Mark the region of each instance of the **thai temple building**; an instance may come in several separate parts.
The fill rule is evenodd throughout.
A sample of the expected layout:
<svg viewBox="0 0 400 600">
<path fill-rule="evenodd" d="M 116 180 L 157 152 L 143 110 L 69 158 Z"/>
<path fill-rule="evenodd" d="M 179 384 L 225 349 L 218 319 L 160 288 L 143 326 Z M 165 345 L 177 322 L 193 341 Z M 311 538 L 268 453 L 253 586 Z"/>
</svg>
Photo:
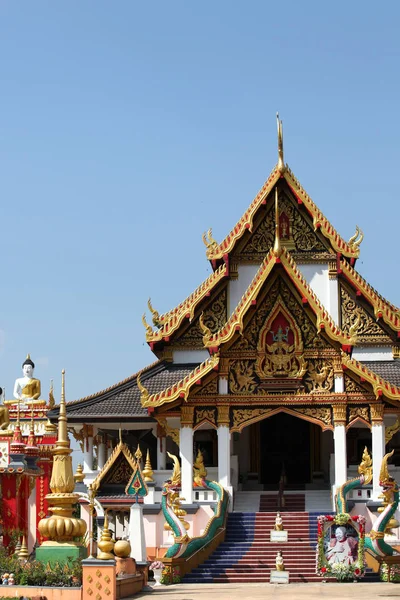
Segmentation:
<svg viewBox="0 0 400 600">
<path fill-rule="evenodd" d="M 111 529 L 117 538 L 128 534 L 131 497 L 126 492 L 138 452 L 149 493 L 142 499 L 147 552 L 150 557 L 159 555 L 174 542 L 161 509 L 163 482 L 170 478 L 175 456 L 180 460 L 180 492 L 188 536 L 202 535 L 216 502 L 216 493 L 201 484 L 204 479 L 217 482 L 229 493 L 229 512 L 257 512 L 261 504 L 285 496 L 289 507 L 291 496 L 303 507 L 297 510 L 332 511 L 336 489 L 355 474 L 366 446 L 373 460 L 373 484 L 353 491 L 352 499 L 360 513 L 372 516 L 380 494 L 379 471 L 385 452 L 395 449 L 390 468 L 395 476 L 400 466 L 400 310 L 377 292 L 356 270 L 363 235 L 358 226 L 349 241 L 344 240 L 316 205 L 284 161 L 282 124 L 278 119 L 278 161 L 263 186 L 224 240 L 216 242 L 210 229 L 203 238 L 213 273 L 171 311 L 149 300 L 147 316 L 143 316 L 145 338 L 155 356 L 155 362 L 109 388 L 66 404 L 69 428 L 80 444 L 83 457 L 82 485 L 96 490 L 96 499 L 110 517 Z M 57 421 L 57 408 L 49 412 L 50 421 Z"/>
</svg>

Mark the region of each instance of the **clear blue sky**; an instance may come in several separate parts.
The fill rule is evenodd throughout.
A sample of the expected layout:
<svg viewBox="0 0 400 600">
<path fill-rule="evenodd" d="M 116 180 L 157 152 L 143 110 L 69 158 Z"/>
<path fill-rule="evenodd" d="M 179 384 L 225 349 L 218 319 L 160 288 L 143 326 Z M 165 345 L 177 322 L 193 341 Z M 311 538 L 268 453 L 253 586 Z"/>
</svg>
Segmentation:
<svg viewBox="0 0 400 600">
<path fill-rule="evenodd" d="M 159 312 L 167 311 L 189 294 L 210 271 L 200 234 L 212 225 L 215 239 L 222 240 L 247 207 L 277 161 L 275 111 L 279 110 L 284 123 L 285 158 L 298 178 L 342 236 L 349 239 L 358 223 L 366 233 L 357 269 L 387 298 L 399 305 L 398 244 L 400 133 L 399 102 L 400 6 L 399 2 L 302 2 L 228 1 L 180 2 L 88 1 L 56 2 L 3 0 L 0 4 L 0 162 L 1 218 L 0 385 L 6 386 L 8 398 L 27 351 L 37 363 L 36 373 L 47 395 L 49 378 L 55 377 L 58 392 L 61 368 L 67 369 L 67 395 L 70 400 L 92 393 L 125 378 L 154 359 L 145 343 L 141 317 L 149 295 Z"/>
</svg>

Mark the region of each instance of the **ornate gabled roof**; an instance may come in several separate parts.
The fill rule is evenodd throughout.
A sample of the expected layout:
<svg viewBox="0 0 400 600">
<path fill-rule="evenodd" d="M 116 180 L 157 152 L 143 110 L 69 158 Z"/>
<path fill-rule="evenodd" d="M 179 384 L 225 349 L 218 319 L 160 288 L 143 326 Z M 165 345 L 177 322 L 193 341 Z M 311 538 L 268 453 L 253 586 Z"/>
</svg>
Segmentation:
<svg viewBox="0 0 400 600">
<path fill-rule="evenodd" d="M 141 404 L 141 394 L 137 382 L 138 374 L 151 393 L 156 393 L 168 387 L 185 378 L 198 364 L 179 365 L 158 361 L 157 362 L 117 384 L 107 389 L 82 399 L 67 404 L 67 413 L 69 422 L 80 423 L 106 419 L 110 422 L 133 419 L 142 421 L 149 419 L 148 412 Z M 55 420 L 58 415 L 58 407 L 48 413 L 48 418 Z"/>
<path fill-rule="evenodd" d="M 146 341 L 149 343 L 156 342 L 169 337 L 173 333 L 178 329 L 185 318 L 193 319 L 195 310 L 198 305 L 205 297 L 209 296 L 211 292 L 220 281 L 228 275 L 228 268 L 226 264 L 222 264 L 215 272 L 211 273 L 209 277 L 191 294 L 180 304 L 172 310 L 162 315 L 158 315 L 149 303 L 149 307 L 153 314 L 153 322 L 161 328 L 154 330 L 148 325 L 146 325 Z"/>
<path fill-rule="evenodd" d="M 400 332 L 400 309 L 389 302 L 382 296 L 352 267 L 344 260 L 340 260 L 340 271 L 345 277 L 364 297 L 372 306 L 374 310 L 374 314 L 377 319 L 382 318 L 393 331 Z"/>
<path fill-rule="evenodd" d="M 276 263 L 281 263 L 302 296 L 309 304 L 317 316 L 317 330 L 324 330 L 332 340 L 339 342 L 344 346 L 354 345 L 356 339 L 344 333 L 334 322 L 298 269 L 294 260 L 286 249 L 282 248 L 280 257 L 277 258 L 272 248 L 265 258 L 252 281 L 225 325 L 213 335 L 200 318 L 200 324 L 204 333 L 203 340 L 205 347 L 215 349 L 232 338 L 236 331 L 243 332 L 244 318 L 249 308 L 256 300 L 258 294 Z"/>
<path fill-rule="evenodd" d="M 92 489 L 96 492 L 99 488 L 102 481 L 109 471 L 111 470 L 117 459 L 122 453 L 129 464 L 132 468 L 133 472 L 136 468 L 136 461 L 129 449 L 127 445 L 120 440 L 118 444 L 115 448 L 105 464 L 103 468 L 93 481 L 92 485 Z"/>
<path fill-rule="evenodd" d="M 166 403 L 170 403 L 179 398 L 186 400 L 192 386 L 197 383 L 212 370 L 217 368 L 219 363 L 219 354 L 214 354 L 209 358 L 198 366 L 194 368 L 183 378 L 171 386 L 166 387 L 159 392 L 153 393 L 145 386 L 146 382 L 143 383 L 138 377 L 138 385 L 141 392 L 141 403 L 144 408 L 156 407 Z"/>
<path fill-rule="evenodd" d="M 221 259 L 225 254 L 229 254 L 233 249 L 236 243 L 242 236 L 246 230 L 252 231 L 253 221 L 258 210 L 261 206 L 266 204 L 267 198 L 280 178 L 284 178 L 300 204 L 304 205 L 312 217 L 315 229 L 320 229 L 321 233 L 329 240 L 334 250 L 349 258 L 358 258 L 360 251 L 359 246 L 361 239 L 353 239 L 358 236 L 353 236 L 351 242 L 346 242 L 336 231 L 328 220 L 318 208 L 296 178 L 287 165 L 282 171 L 276 165 L 265 183 L 246 211 L 225 239 L 219 244 L 214 242 L 207 245 L 206 257 L 210 260 Z"/>
<path fill-rule="evenodd" d="M 383 395 L 393 400 L 400 400 L 400 387 L 388 381 L 369 368 L 367 361 L 363 363 L 351 358 L 346 354 L 342 352 L 342 362 L 343 366 L 349 369 L 356 374 L 362 379 L 370 383 L 377 398 Z M 378 362 L 374 361 L 374 368 Z"/>
</svg>

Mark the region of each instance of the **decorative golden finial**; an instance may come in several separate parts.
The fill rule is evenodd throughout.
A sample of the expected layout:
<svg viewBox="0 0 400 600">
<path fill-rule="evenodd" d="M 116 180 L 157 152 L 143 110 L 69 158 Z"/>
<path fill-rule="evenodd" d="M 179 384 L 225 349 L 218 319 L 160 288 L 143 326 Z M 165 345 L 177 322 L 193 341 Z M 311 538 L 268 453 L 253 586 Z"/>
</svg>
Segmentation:
<svg viewBox="0 0 400 600">
<path fill-rule="evenodd" d="M 142 453 L 140 449 L 140 445 L 138 443 L 137 451 L 136 449 L 135 455 L 134 456 L 139 464 L 142 458 Z"/>
<path fill-rule="evenodd" d="M 147 324 L 145 312 L 142 316 L 142 322 L 146 330 L 146 336 L 150 336 L 153 334 L 153 330 L 151 326 L 148 323 Z"/>
<path fill-rule="evenodd" d="M 278 169 L 282 174 L 285 170 L 284 158 L 283 145 L 283 131 L 282 120 L 279 119 L 279 113 L 276 114 L 277 119 L 278 141 Z"/>
<path fill-rule="evenodd" d="M 149 449 L 147 449 L 145 467 L 142 472 L 144 479 L 146 483 L 150 482 L 154 482 L 153 475 L 152 465 L 151 465 Z"/>
<path fill-rule="evenodd" d="M 25 534 L 22 539 L 22 543 L 21 548 L 18 553 L 18 559 L 22 561 L 26 561 L 29 557 L 29 554 L 26 542 L 26 539 Z"/>
<path fill-rule="evenodd" d="M 31 358 L 29 352 L 26 357 L 26 360 L 30 360 Z"/>
<path fill-rule="evenodd" d="M 151 298 L 149 298 L 148 301 L 148 307 L 152 315 L 152 321 L 155 326 L 158 327 L 159 323 L 159 318 L 160 316 L 158 311 L 154 309 L 151 302 Z"/>
<path fill-rule="evenodd" d="M 85 475 L 83 471 L 83 466 L 82 464 L 78 464 L 77 467 L 74 477 L 75 483 L 80 483 L 84 481 L 85 477 Z"/>
<path fill-rule="evenodd" d="M 277 185 L 275 188 L 275 238 L 273 251 L 275 255 L 275 256 L 279 257 L 282 253 L 282 249 L 280 241 L 279 215 L 278 190 Z"/>
<path fill-rule="evenodd" d="M 150 395 L 148 390 L 147 389 L 141 382 L 140 377 L 140 372 L 137 376 L 136 382 L 140 392 L 141 392 L 141 400 L 142 402 L 147 401 Z"/>
<path fill-rule="evenodd" d="M 97 555 L 97 559 L 102 560 L 110 560 L 115 558 L 112 552 L 114 548 L 115 543 L 112 539 L 111 533 L 109 529 L 108 518 L 108 508 L 105 512 L 104 526 L 102 532 L 100 540 L 97 545 L 100 550 Z"/>
</svg>

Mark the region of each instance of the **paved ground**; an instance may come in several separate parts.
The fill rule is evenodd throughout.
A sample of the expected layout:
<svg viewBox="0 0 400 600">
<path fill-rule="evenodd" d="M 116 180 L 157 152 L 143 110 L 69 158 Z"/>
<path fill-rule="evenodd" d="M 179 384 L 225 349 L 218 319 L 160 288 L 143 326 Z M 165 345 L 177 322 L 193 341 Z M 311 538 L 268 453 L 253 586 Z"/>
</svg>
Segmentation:
<svg viewBox="0 0 400 600">
<path fill-rule="evenodd" d="M 133 600 L 210 600 L 253 600 L 270 598 L 286 600 L 309 600 L 322 597 L 327 600 L 336 598 L 358 600 L 375 600 L 391 598 L 400 598 L 400 584 L 376 583 L 319 583 L 282 585 L 260 584 L 202 584 L 198 585 L 186 584 L 155 587 L 150 591 L 137 594 Z"/>
</svg>

